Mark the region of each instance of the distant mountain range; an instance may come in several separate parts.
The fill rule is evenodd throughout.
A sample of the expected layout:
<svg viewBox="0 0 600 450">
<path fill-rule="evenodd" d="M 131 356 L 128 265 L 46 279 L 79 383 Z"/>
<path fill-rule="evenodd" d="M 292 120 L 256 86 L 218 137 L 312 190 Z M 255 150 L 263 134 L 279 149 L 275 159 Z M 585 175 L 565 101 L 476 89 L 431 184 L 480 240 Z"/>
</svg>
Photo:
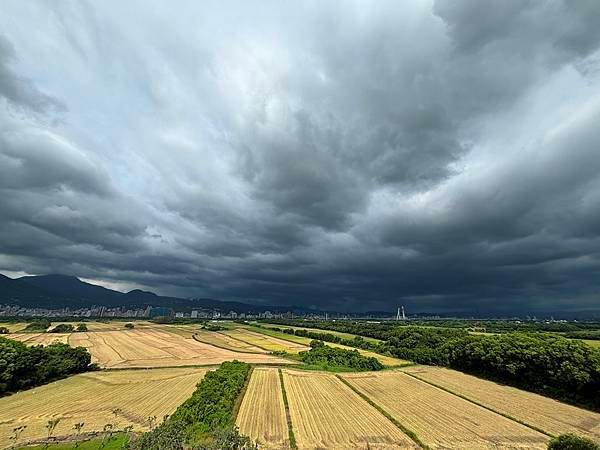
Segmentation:
<svg viewBox="0 0 600 450">
<path fill-rule="evenodd" d="M 66 275 L 54 274 L 35 276 L 27 276 L 14 279 L 0 274 L 0 304 L 18 305 L 24 307 L 33 307 L 51 309 L 58 309 L 66 307 L 73 309 L 96 306 L 138 308 L 144 308 L 148 306 L 163 306 L 170 307 L 178 311 L 189 311 L 195 309 L 203 309 L 216 310 L 224 312 L 234 311 L 240 313 L 272 311 L 278 312 L 291 310 L 298 313 L 315 311 L 300 307 L 260 305 L 253 305 L 240 302 L 224 301 L 202 298 L 192 299 L 164 296 L 160 296 L 154 293 L 137 289 L 124 293 L 82 281 L 76 277 Z"/>
</svg>

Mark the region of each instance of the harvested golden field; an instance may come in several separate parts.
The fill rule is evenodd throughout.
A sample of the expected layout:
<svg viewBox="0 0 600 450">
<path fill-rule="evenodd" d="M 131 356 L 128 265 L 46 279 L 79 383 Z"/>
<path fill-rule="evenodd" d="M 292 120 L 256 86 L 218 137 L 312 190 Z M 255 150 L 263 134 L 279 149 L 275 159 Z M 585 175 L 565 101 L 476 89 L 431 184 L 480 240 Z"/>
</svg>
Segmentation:
<svg viewBox="0 0 600 450">
<path fill-rule="evenodd" d="M 278 369 L 274 368 L 256 368 L 253 372 L 239 411 L 236 422 L 242 434 L 249 436 L 262 448 L 275 449 L 284 449 L 289 448 L 288 428 Z"/>
<path fill-rule="evenodd" d="M 298 353 L 301 351 L 309 350 L 308 346 L 275 337 L 270 336 L 252 331 L 242 328 L 235 328 L 237 329 L 223 331 L 222 333 L 251 345 L 261 348 L 268 351 L 285 351 L 289 353 Z"/>
<path fill-rule="evenodd" d="M 442 390 L 415 379 L 403 372 L 389 372 L 350 374 L 343 374 L 342 378 L 348 381 L 361 392 L 386 411 L 408 429 L 414 432 L 425 444 L 435 449 L 487 449 L 494 448 L 527 449 L 532 448 L 545 449 L 549 437 Z"/>
<path fill-rule="evenodd" d="M 415 443 L 396 427 L 393 423 L 344 384 L 332 374 L 295 371 L 284 369 L 283 373 L 285 390 L 287 394 L 293 428 L 299 449 L 316 449 L 320 448 L 333 449 L 397 449 L 418 448 Z"/>
<path fill-rule="evenodd" d="M 515 388 L 499 384 L 449 369 L 420 366 L 405 370 L 421 379 L 431 382 L 495 410 L 543 430 L 553 435 L 571 432 L 589 437 L 596 440 L 600 440 L 600 414 L 589 411 L 559 402 L 555 400 Z"/>
<path fill-rule="evenodd" d="M 206 370 L 195 368 L 176 368 L 168 369 L 92 372 L 75 376 L 8 396 L 0 399 L 0 449 L 9 446 L 13 428 L 22 425 L 28 425 L 20 439 L 20 443 L 46 437 L 46 423 L 52 419 L 60 419 L 55 431 L 54 436 L 74 434 L 73 425 L 79 422 L 85 422 L 82 432 L 101 431 L 106 423 L 112 423 L 116 429 L 122 429 L 126 426 L 133 425 L 135 430 L 147 430 L 149 423 L 148 417 L 156 416 L 160 421 L 165 414 L 170 414 L 184 401 L 189 397 L 204 374 Z"/>
<path fill-rule="evenodd" d="M 25 343 L 28 345 L 48 345 L 54 343 L 68 343 L 69 333 L 14 333 L 12 334 L 2 335 L 10 339 L 17 340 Z"/>
<path fill-rule="evenodd" d="M 235 359 L 252 363 L 276 363 L 285 364 L 291 361 L 264 354 L 253 354 L 239 353 L 209 345 L 162 329 L 147 327 L 148 328 L 118 331 L 79 333 L 71 333 L 69 340 L 69 345 L 86 347 L 92 355 L 93 361 L 106 368 L 161 367 L 195 365 L 214 365 L 226 361 Z"/>
<path fill-rule="evenodd" d="M 20 323 L 22 322 L 16 323 L 4 323 L 0 322 L 0 327 L 4 327 L 8 329 L 10 333 L 17 333 L 23 330 L 27 325 L 27 323 Z"/>
<path fill-rule="evenodd" d="M 218 347 L 237 352 L 252 353 L 267 353 L 267 351 L 258 347 L 252 345 L 223 333 L 201 330 L 195 333 L 195 339 L 202 342 Z"/>
</svg>

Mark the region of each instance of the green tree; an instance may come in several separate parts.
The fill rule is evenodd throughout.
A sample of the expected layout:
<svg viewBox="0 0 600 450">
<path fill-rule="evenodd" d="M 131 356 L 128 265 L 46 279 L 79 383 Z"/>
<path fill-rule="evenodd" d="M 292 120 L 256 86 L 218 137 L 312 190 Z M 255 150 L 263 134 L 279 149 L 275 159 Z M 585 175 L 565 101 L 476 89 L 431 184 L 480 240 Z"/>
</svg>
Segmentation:
<svg viewBox="0 0 600 450">
<path fill-rule="evenodd" d="M 548 447 L 549 450 L 600 450 L 600 446 L 590 439 L 574 435 L 575 434 L 564 434 L 554 438 L 549 442 Z"/>
</svg>

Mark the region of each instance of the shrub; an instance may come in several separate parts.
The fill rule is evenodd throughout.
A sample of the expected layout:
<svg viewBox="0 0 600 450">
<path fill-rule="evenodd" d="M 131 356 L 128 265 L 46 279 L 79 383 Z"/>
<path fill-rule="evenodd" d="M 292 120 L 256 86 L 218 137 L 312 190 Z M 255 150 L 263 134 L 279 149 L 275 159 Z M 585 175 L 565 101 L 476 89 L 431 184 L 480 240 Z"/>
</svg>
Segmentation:
<svg viewBox="0 0 600 450">
<path fill-rule="evenodd" d="M 46 331 L 51 326 L 51 322 L 49 320 L 45 319 L 36 319 L 28 323 L 28 324 L 24 330 L 25 332 Z"/>
<path fill-rule="evenodd" d="M 7 334 L 9 333 L 9 329 L 6 327 L 2 327 L 4 326 L 0 327 L 0 334 Z"/>
<path fill-rule="evenodd" d="M 580 437 L 573 434 L 564 434 L 554 438 L 549 442 L 548 447 L 549 450 L 600 450 L 600 446 L 591 440 L 586 438 Z"/>
<path fill-rule="evenodd" d="M 123 326 L 127 329 L 134 329 L 134 324 L 132 323 L 127 323 Z"/>
<path fill-rule="evenodd" d="M 362 355 L 356 350 L 348 350 L 326 346 L 322 341 L 314 340 L 310 342 L 311 350 L 299 353 L 299 358 L 307 364 L 319 366 L 324 369 L 352 369 L 360 371 L 375 371 L 383 369 L 383 365 L 374 357 L 366 357 Z"/>
<path fill-rule="evenodd" d="M 71 324 L 59 324 L 49 331 L 51 333 L 69 333 L 74 331 L 74 326 Z"/>
</svg>

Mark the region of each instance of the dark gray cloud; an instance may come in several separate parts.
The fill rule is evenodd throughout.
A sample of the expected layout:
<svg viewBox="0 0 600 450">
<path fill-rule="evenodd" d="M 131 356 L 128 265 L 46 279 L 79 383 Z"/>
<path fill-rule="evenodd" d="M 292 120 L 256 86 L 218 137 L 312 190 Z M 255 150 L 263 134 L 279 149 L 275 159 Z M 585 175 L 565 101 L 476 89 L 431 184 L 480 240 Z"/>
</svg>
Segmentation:
<svg viewBox="0 0 600 450">
<path fill-rule="evenodd" d="M 411 2 L 308 2 L 291 4 L 234 2 L 182 3 L 176 11 L 164 2 L 47 3 L 6 0 L 0 8 L 0 271 L 33 273 L 64 272 L 125 287 L 148 287 L 164 294 L 193 295 L 352 310 L 393 309 L 400 303 L 413 311 L 538 311 L 598 309 L 596 282 L 600 271 L 600 178 L 600 7 L 597 1 L 499 2 L 487 5 L 477 1 Z"/>
</svg>

